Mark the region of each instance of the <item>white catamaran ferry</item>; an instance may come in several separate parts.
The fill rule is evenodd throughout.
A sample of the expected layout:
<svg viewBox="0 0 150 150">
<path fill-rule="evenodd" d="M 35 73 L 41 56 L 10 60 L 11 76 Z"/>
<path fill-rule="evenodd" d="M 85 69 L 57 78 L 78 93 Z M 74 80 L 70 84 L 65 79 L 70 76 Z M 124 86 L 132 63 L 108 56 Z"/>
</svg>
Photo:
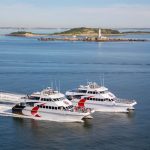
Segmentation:
<svg viewBox="0 0 150 150">
<path fill-rule="evenodd" d="M 90 116 L 94 111 L 95 110 L 87 109 L 84 107 L 76 107 L 72 105 L 72 102 L 65 98 L 65 95 L 57 91 L 55 91 L 51 88 L 46 88 L 40 92 L 36 92 L 25 98 L 24 101 L 17 104 L 12 108 L 12 112 L 15 114 L 27 116 L 38 119 L 49 120 L 53 121 L 66 122 L 80 122 L 84 121 L 81 119 L 92 117 Z"/>
<path fill-rule="evenodd" d="M 129 111 L 134 109 L 134 105 L 135 105 L 138 103 L 134 100 L 129 100 L 117 98 L 114 94 L 109 91 L 108 88 L 107 88 L 103 86 L 99 86 L 97 83 L 93 82 L 88 82 L 87 85 L 80 85 L 76 90 L 68 91 L 66 93 L 66 97 L 74 103 L 72 104 L 74 104 L 80 107 L 88 107 L 94 109 L 95 111 L 112 112 L 129 112 Z"/>
</svg>

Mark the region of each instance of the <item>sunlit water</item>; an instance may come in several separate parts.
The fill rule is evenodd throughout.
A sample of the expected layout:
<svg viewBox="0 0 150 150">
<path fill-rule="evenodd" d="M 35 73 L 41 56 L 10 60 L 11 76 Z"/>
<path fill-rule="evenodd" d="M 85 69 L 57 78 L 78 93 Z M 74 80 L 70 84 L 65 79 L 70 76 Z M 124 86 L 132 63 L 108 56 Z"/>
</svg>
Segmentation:
<svg viewBox="0 0 150 150">
<path fill-rule="evenodd" d="M 0 116 L 0 145 L 3 150 L 30 149 L 44 150 L 51 149 L 73 149 L 97 149 L 106 150 L 110 149 L 114 150 L 118 149 L 125 150 L 149 150 L 150 146 L 150 116 L 149 118 L 150 110 L 150 42 L 121 42 L 117 43 L 73 42 L 63 42 L 59 41 L 43 42 L 39 41 L 34 38 L 24 38 L 0 36 L 0 90 L 24 93 L 32 93 L 48 86 L 52 86 L 58 88 L 59 82 L 61 91 L 64 92 L 67 90 L 75 88 L 80 84 L 84 84 L 88 81 L 95 81 L 101 84 L 101 79 L 104 73 L 105 81 L 105 86 L 109 88 L 117 97 L 135 99 L 138 103 L 134 112 L 128 114 L 124 113 L 102 113 L 98 112 L 93 115 L 94 118 L 90 120 L 85 120 L 85 123 L 59 123 L 47 121 L 43 121 L 21 118 L 16 118 Z M 150 35 L 140 35 L 141 38 L 150 38 Z"/>
</svg>

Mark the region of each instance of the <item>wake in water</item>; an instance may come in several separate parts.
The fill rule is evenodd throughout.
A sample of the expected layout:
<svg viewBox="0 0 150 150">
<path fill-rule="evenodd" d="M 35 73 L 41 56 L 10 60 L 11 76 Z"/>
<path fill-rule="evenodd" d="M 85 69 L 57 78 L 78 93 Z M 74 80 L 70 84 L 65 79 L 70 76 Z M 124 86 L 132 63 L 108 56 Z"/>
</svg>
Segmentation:
<svg viewBox="0 0 150 150">
<path fill-rule="evenodd" d="M 21 118 L 27 118 L 37 120 L 43 120 L 45 119 L 38 118 L 34 118 L 29 116 L 25 116 L 12 113 L 12 106 L 0 105 L 0 116 L 14 117 Z M 50 120 L 49 119 L 49 121 L 50 121 Z"/>
<path fill-rule="evenodd" d="M 4 105 L 0 105 L 0 116 L 8 116 L 13 117 L 26 118 L 31 118 L 31 117 L 19 115 L 17 114 L 13 114 L 12 111 L 12 106 L 11 105 L 9 106 Z"/>
</svg>

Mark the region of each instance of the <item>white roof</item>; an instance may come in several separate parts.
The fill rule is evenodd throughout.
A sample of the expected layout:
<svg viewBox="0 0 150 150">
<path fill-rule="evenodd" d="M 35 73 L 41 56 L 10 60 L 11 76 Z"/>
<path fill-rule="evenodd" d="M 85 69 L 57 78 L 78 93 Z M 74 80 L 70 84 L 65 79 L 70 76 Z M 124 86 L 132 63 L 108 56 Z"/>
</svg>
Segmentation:
<svg viewBox="0 0 150 150">
<path fill-rule="evenodd" d="M 96 82 L 88 82 L 88 84 L 86 85 L 80 85 L 78 89 L 81 90 L 95 91 L 105 91 L 109 89 L 103 86 L 98 85 Z"/>
<path fill-rule="evenodd" d="M 44 89 L 40 92 L 35 92 L 30 95 L 33 96 L 38 96 L 42 98 L 59 98 L 64 97 L 64 94 L 61 93 L 57 91 L 55 91 L 51 88 L 49 87 L 45 89 Z"/>
</svg>

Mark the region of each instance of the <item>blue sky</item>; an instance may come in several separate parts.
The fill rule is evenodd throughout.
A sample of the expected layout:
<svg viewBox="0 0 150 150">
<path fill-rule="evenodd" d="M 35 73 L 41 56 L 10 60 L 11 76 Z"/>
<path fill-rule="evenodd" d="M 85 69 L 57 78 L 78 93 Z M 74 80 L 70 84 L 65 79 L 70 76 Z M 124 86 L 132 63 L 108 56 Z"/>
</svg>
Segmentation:
<svg viewBox="0 0 150 150">
<path fill-rule="evenodd" d="M 83 26 L 92 27 L 117 27 L 115 28 L 122 27 L 150 27 L 150 0 L 0 0 L 0 26 L 3 27 L 7 26 L 18 27 L 79 27 Z"/>
</svg>

